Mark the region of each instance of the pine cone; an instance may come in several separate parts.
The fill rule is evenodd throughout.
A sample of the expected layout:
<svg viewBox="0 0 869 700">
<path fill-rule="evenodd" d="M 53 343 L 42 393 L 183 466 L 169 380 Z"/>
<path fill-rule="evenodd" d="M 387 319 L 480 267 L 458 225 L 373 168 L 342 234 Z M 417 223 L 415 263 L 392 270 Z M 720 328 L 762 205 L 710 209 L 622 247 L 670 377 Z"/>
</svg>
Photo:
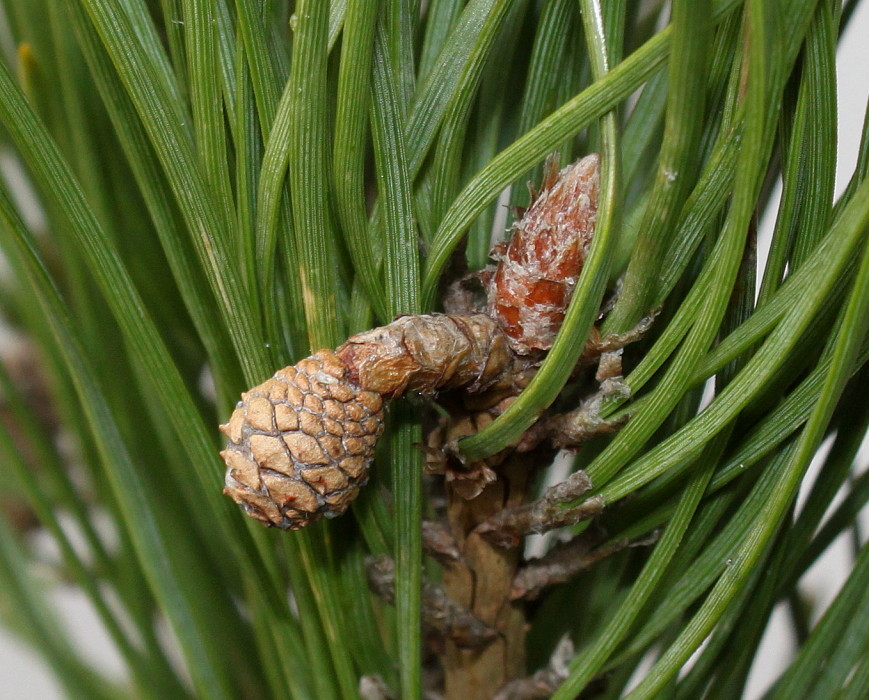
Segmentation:
<svg viewBox="0 0 869 700">
<path fill-rule="evenodd" d="M 324 517 L 331 518 L 344 512 L 367 480 L 375 444 L 383 429 L 383 401 L 378 393 L 363 390 L 347 379 L 347 365 L 330 350 L 322 351 L 276 373 L 274 377 L 245 393 L 228 422 L 219 428 L 230 440 L 221 455 L 228 466 L 224 491 L 250 515 L 270 526 L 293 530 L 301 528 Z"/>
</svg>

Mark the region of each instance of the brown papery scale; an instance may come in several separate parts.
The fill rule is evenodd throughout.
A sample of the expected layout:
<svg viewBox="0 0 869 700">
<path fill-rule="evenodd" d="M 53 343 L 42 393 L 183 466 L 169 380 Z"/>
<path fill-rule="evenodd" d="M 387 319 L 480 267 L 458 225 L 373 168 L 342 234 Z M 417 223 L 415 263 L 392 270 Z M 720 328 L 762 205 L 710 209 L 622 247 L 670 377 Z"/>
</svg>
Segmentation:
<svg viewBox="0 0 869 700">
<path fill-rule="evenodd" d="M 514 229 L 489 286 L 490 300 L 487 313 L 402 316 L 382 327 L 354 335 L 334 351 L 323 349 L 243 394 L 228 423 L 219 427 L 229 440 L 221 455 L 227 465 L 224 491 L 256 520 L 284 529 L 298 529 L 322 518 L 342 515 L 365 483 L 383 425 L 383 403 L 410 390 L 426 394 L 458 389 L 475 397 L 473 410 L 487 409 L 520 392 L 558 331 L 578 277 L 593 230 L 597 206 L 598 157 L 593 154 L 557 173 L 550 161 L 544 187 Z"/>
</svg>

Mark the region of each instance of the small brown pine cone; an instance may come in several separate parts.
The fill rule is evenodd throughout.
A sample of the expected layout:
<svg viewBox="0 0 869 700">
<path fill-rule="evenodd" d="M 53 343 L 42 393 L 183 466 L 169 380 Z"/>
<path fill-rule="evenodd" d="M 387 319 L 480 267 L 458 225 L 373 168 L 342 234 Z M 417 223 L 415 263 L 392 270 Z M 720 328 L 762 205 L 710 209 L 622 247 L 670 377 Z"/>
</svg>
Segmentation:
<svg viewBox="0 0 869 700">
<path fill-rule="evenodd" d="M 270 526 L 297 530 L 323 517 L 332 518 L 344 512 L 367 480 L 376 442 L 383 429 L 383 402 L 379 393 L 363 390 L 347 378 L 347 365 L 330 350 L 322 351 L 278 372 L 271 378 L 243 395 L 228 423 L 219 428 L 230 440 L 221 455 L 228 466 L 224 491 L 251 516 Z"/>
</svg>

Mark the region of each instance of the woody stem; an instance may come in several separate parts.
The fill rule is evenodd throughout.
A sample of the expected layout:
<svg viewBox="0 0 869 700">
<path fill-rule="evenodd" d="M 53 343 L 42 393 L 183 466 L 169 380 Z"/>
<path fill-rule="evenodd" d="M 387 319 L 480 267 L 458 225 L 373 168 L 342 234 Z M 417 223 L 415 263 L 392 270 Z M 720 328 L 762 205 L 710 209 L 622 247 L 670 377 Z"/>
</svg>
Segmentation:
<svg viewBox="0 0 869 700">
<path fill-rule="evenodd" d="M 519 549 L 504 550 L 495 546 L 476 531 L 477 526 L 506 508 L 514 507 L 524 502 L 529 484 L 530 466 L 525 456 L 513 456 L 499 469 L 498 478 L 472 500 L 466 500 L 448 485 L 448 521 L 464 560 L 446 568 L 443 587 L 452 599 L 468 608 L 479 619 L 497 632 L 497 637 L 482 649 L 461 648 L 453 641 L 447 640 L 442 656 L 445 678 L 446 700 L 490 700 L 501 685 L 525 674 L 525 617 L 523 603 L 511 599 L 512 582 L 520 562 L 521 553 Z"/>
</svg>

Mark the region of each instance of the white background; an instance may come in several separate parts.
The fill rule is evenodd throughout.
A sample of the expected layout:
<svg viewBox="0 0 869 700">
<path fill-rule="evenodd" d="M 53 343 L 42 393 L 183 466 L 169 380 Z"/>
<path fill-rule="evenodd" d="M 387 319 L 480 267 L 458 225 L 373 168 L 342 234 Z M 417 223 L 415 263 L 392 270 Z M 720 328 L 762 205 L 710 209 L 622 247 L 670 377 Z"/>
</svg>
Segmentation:
<svg viewBox="0 0 869 700">
<path fill-rule="evenodd" d="M 837 191 L 841 192 L 853 172 L 869 88 L 869 2 L 863 2 L 853 18 L 839 50 L 839 107 L 840 123 Z M 63 696 L 50 671 L 35 654 L 0 627 L 0 700 L 60 700 Z M 74 589 L 58 587 L 53 595 L 58 612 L 86 657 L 112 677 L 120 678 L 123 673 L 121 663 L 84 597 Z M 775 615 L 750 678 L 748 698 L 756 698 L 788 663 L 793 648 L 786 613 L 778 611 Z M 851 565 L 849 542 L 841 540 L 820 560 L 803 581 L 803 590 L 821 607 L 829 603 L 835 595 Z M 861 458 L 864 469 L 869 461 L 865 443 Z M 869 514 L 864 510 L 861 520 L 869 529 Z M 773 222 L 763 221 L 763 228 L 768 230 Z"/>
</svg>

